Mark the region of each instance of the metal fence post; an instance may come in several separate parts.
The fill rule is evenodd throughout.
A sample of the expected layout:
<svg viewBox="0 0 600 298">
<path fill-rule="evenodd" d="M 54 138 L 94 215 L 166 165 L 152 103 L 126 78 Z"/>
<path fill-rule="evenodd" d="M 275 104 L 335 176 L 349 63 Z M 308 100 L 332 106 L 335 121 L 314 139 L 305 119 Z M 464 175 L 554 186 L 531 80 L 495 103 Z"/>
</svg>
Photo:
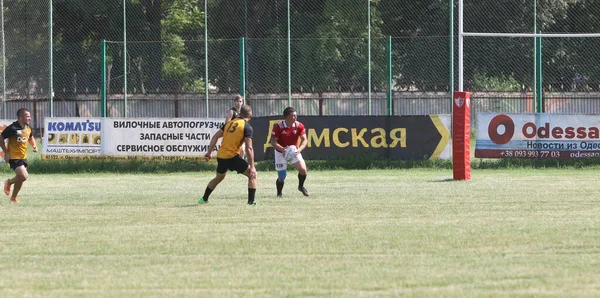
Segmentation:
<svg viewBox="0 0 600 298">
<path fill-rule="evenodd" d="M 393 115 L 393 91 L 392 58 L 392 40 L 391 36 L 388 36 L 387 41 L 387 57 L 388 75 L 387 73 L 388 79 L 388 90 L 387 94 L 388 108 L 388 115 Z"/>
<path fill-rule="evenodd" d="M 239 41 L 240 55 L 240 94 L 244 99 L 244 104 L 246 104 L 245 91 L 245 80 L 246 82 L 245 73 L 245 38 L 241 37 Z"/>
<path fill-rule="evenodd" d="M 107 92 L 106 88 L 107 86 L 107 76 L 106 53 L 106 41 L 104 38 L 101 42 L 101 52 L 100 57 L 101 71 L 101 88 L 100 92 L 101 102 L 101 117 L 106 117 Z"/>
<path fill-rule="evenodd" d="M 536 74 L 535 83 L 536 95 L 535 93 L 536 99 L 536 113 L 541 113 L 545 112 L 543 105 L 543 101 L 542 78 L 542 39 L 539 35 L 536 39 L 536 54 L 535 52 L 536 60 Z M 537 32 L 541 34 L 541 31 Z"/>
</svg>

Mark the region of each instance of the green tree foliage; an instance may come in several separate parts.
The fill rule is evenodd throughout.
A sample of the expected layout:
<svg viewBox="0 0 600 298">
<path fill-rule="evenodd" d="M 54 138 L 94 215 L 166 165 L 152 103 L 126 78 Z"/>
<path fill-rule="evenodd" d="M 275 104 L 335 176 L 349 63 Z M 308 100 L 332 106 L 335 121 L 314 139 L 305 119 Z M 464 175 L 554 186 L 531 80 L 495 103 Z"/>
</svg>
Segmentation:
<svg viewBox="0 0 600 298">
<path fill-rule="evenodd" d="M 400 90 L 408 90 L 414 88 L 421 90 L 434 90 L 439 86 L 447 86 L 449 79 L 449 46 L 449 28 L 449 12 L 448 1 L 440 0 L 411 1 L 407 2 L 390 0 L 381 0 L 379 7 L 383 23 L 381 29 L 384 36 L 393 36 L 393 60 L 394 78 L 397 84 L 396 88 Z"/>
<path fill-rule="evenodd" d="M 316 48 L 311 58 L 317 66 L 318 72 L 312 74 L 313 81 L 310 83 L 319 87 L 320 91 L 324 90 L 326 86 L 342 91 L 363 91 L 367 85 L 368 79 L 368 36 L 367 23 L 368 17 L 367 13 L 368 9 L 364 1 L 355 0 L 351 1 L 335 0 L 327 0 L 325 4 L 322 21 L 316 29 L 315 35 L 317 39 Z M 371 35 L 378 42 L 373 42 L 371 46 L 372 61 L 385 61 L 385 45 L 383 41 L 380 27 L 381 23 L 376 5 L 372 3 L 371 12 Z M 372 74 L 376 77 L 373 81 L 384 83 L 385 63 L 375 64 L 376 67 L 372 69 Z"/>
<path fill-rule="evenodd" d="M 167 90 L 186 92 L 203 92 L 204 89 L 201 70 L 203 65 L 202 47 L 198 41 L 202 36 L 204 19 L 203 14 L 197 2 L 193 2 L 185 0 L 175 0 L 167 11 L 165 17 L 162 21 L 163 38 L 164 44 L 162 55 L 163 62 L 162 69 L 162 76 Z"/>
<path fill-rule="evenodd" d="M 204 12 L 204 0 L 127 0 L 127 73 L 129 90 L 135 89 L 139 92 L 203 92 L 205 68 L 208 62 L 210 83 L 225 92 L 238 92 L 240 83 L 239 37 L 246 37 L 247 88 L 252 92 L 286 92 L 288 87 L 287 28 L 287 0 L 207 0 L 208 12 Z M 393 37 L 393 73 L 396 90 L 447 90 L 449 78 L 449 4 L 447 0 L 370 0 L 289 0 L 291 27 L 291 83 L 293 91 L 361 91 L 367 89 L 368 75 L 367 4 L 371 9 L 372 89 L 384 89 L 387 83 L 386 74 L 385 37 Z M 105 39 L 111 41 L 108 45 L 110 92 L 121 92 L 123 85 L 123 44 L 122 1 L 54 0 L 54 85 L 57 95 L 69 96 L 76 93 L 97 92 L 100 85 L 100 40 Z M 7 45 L 8 86 L 22 92 L 27 92 L 29 82 L 36 81 L 39 89 L 48 89 L 47 33 L 48 29 L 47 0 L 14 0 L 5 2 L 5 21 Z M 482 73 L 488 78 L 514 80 L 529 90 L 533 84 L 533 67 L 534 55 L 532 38 L 469 38 L 465 43 L 465 88 L 480 88 Z M 543 39 L 544 81 L 551 85 L 580 90 L 600 85 L 600 58 L 594 54 L 600 46 L 597 38 Z M 516 1 L 513 6 L 498 0 L 465 0 L 465 30 L 477 32 L 533 32 L 533 1 Z M 537 0 L 537 28 L 543 32 L 600 32 L 600 2 L 593 0 Z M 207 50 L 204 44 L 204 21 L 207 16 L 209 43 Z M 208 49 L 209 61 L 203 60 Z"/>
<path fill-rule="evenodd" d="M 35 24 L 47 24 L 47 14 L 48 4 L 43 0 L 18 0 L 13 1 L 5 1 L 4 6 L 6 53 L 5 65 L 7 70 L 6 83 L 9 92 L 17 91 L 21 94 L 26 94 L 29 96 L 32 91 L 29 85 L 35 82 L 38 91 L 43 90 L 47 91 L 49 85 L 47 79 L 49 71 L 48 54 L 48 31 L 47 26 L 39 26 Z"/>
<path fill-rule="evenodd" d="M 521 91 L 521 85 L 512 75 L 496 77 L 492 77 L 483 72 L 475 71 L 474 73 L 472 91 Z"/>
<path fill-rule="evenodd" d="M 583 91 L 600 86 L 600 56 L 597 55 L 597 51 L 600 47 L 600 40 L 596 38 L 571 38 L 569 39 L 544 39 L 543 52 L 545 64 L 544 76 L 548 84 L 546 88 Z M 540 21 L 542 30 L 548 32 L 600 33 L 600 2 L 592 0 L 550 1 L 552 5 L 553 9 L 547 13 L 550 17 L 544 16 Z"/>
</svg>

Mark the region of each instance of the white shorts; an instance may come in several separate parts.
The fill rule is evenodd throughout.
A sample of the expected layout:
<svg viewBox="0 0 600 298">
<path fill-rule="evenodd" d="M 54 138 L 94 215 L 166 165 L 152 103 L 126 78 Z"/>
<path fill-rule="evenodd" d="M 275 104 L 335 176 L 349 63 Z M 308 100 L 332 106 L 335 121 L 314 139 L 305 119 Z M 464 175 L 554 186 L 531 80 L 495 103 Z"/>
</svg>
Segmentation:
<svg viewBox="0 0 600 298">
<path fill-rule="evenodd" d="M 288 163 L 286 160 L 283 153 L 280 152 L 276 150 L 274 151 L 275 161 L 275 167 L 276 171 L 282 171 L 287 169 L 287 165 Z M 290 164 L 294 164 L 300 161 L 304 161 L 301 153 L 299 153 L 289 162 Z"/>
</svg>

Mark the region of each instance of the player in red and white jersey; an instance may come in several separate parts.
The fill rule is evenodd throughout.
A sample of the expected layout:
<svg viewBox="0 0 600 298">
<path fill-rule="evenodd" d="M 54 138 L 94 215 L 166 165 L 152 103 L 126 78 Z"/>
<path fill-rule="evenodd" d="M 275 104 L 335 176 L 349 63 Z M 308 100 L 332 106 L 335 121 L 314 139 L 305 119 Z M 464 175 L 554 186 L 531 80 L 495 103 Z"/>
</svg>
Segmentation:
<svg viewBox="0 0 600 298">
<path fill-rule="evenodd" d="M 276 180 L 277 194 L 278 198 L 282 196 L 282 191 L 287 174 L 287 165 L 289 161 L 298 171 L 298 176 L 299 182 L 298 189 L 305 196 L 309 196 L 309 193 L 303 185 L 307 177 L 307 168 L 301 153 L 306 147 L 308 143 L 306 135 L 306 131 L 304 126 L 301 122 L 297 121 L 297 111 L 292 107 L 286 107 L 283 112 L 284 120 L 276 124 L 273 129 L 271 139 L 271 144 L 274 149 L 275 161 L 275 167 L 278 174 L 278 179 Z M 298 145 L 299 140 L 300 144 Z"/>
</svg>

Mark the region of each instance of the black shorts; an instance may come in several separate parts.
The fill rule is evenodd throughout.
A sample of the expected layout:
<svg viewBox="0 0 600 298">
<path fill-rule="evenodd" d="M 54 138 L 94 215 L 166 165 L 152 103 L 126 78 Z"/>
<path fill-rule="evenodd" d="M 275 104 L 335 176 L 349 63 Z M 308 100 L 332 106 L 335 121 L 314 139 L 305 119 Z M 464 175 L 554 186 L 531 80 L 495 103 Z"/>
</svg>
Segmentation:
<svg viewBox="0 0 600 298">
<path fill-rule="evenodd" d="M 228 170 L 231 171 L 237 171 L 238 173 L 242 173 L 246 171 L 249 165 L 247 161 L 242 158 L 238 155 L 237 155 L 232 158 L 227 159 L 217 158 L 218 165 L 217 166 L 217 173 L 222 174 L 226 173 Z"/>
<path fill-rule="evenodd" d="M 25 166 L 27 169 L 28 164 L 27 159 L 9 159 L 9 164 L 11 169 L 16 170 L 16 168 L 20 166 Z"/>
</svg>

